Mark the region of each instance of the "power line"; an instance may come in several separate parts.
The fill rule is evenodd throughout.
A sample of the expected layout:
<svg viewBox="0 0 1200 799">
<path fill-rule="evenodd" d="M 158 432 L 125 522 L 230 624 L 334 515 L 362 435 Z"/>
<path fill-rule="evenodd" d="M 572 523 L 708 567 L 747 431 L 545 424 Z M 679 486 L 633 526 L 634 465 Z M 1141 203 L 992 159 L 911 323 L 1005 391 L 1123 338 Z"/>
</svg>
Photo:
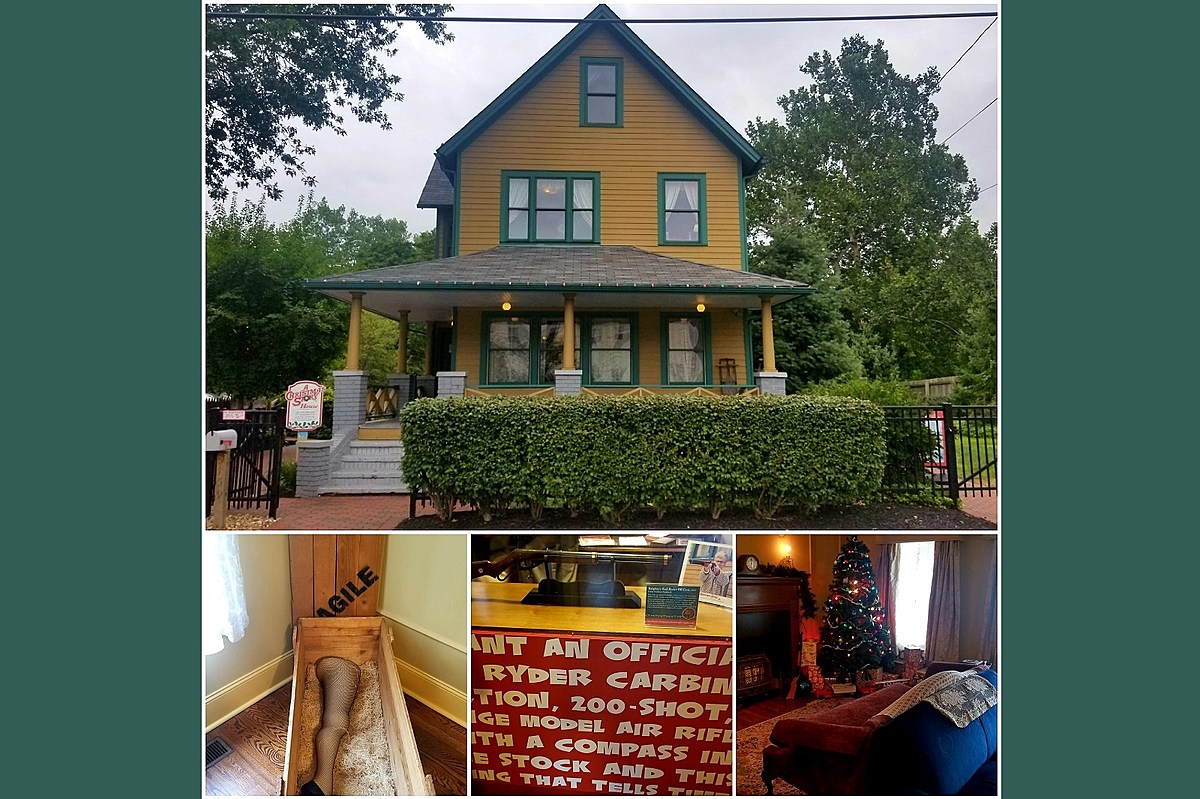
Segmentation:
<svg viewBox="0 0 1200 799">
<path fill-rule="evenodd" d="M 998 12 L 955 12 L 928 14 L 798 17 L 693 18 L 603 19 L 579 19 L 524 17 L 485 17 L 469 16 L 465 17 L 381 15 L 315 14 L 264 13 L 260 12 L 206 12 L 205 16 L 210 19 L 281 19 L 327 21 L 437 22 L 441 23 L 462 22 L 494 23 L 607 24 L 618 23 L 627 24 L 714 24 L 802 22 L 836 22 L 945 19 L 981 17 L 997 17 Z"/>
<path fill-rule="evenodd" d="M 993 184 L 985 188 L 980 190 L 979 193 L 980 194 L 989 190 L 996 187 L 998 185 L 997 183 L 993 183 Z"/>
<path fill-rule="evenodd" d="M 954 68 L 965 56 L 982 38 L 985 33 L 996 23 L 997 19 L 993 18 L 989 24 L 980 34 L 972 44 L 959 57 L 946 72 L 942 74 L 938 81 L 938 86 Z"/>
<path fill-rule="evenodd" d="M 940 144 L 944 144 L 947 142 L 958 132 L 964 128 L 984 111 L 999 99 L 995 98 L 987 104 L 957 129 L 943 140 Z"/>
</svg>

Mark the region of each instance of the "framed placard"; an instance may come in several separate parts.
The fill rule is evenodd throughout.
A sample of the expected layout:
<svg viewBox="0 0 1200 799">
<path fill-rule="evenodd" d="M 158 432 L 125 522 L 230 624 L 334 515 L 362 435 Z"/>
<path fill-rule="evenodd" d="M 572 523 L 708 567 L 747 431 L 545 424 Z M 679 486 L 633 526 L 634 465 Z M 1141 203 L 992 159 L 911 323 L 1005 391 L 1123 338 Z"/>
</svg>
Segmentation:
<svg viewBox="0 0 1200 799">
<path fill-rule="evenodd" d="M 646 585 L 645 604 L 645 623 L 649 626 L 696 627 L 698 611 L 700 590 L 699 586 L 652 583 Z"/>
<path fill-rule="evenodd" d="M 699 600 L 729 607 L 733 607 L 734 579 L 733 546 L 729 545 L 702 541 L 688 540 L 684 560 L 678 582 L 679 586 L 695 586 L 699 588 Z"/>
</svg>

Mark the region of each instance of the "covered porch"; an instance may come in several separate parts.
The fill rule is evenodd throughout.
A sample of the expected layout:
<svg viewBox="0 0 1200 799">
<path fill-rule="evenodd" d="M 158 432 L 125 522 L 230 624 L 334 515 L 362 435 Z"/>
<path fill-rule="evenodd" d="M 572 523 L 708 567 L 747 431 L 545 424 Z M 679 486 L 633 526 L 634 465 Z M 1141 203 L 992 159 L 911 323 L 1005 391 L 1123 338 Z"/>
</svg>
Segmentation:
<svg viewBox="0 0 1200 799">
<path fill-rule="evenodd" d="M 499 246 L 479 253 L 308 280 L 305 286 L 351 306 L 345 369 L 334 374 L 334 433 L 328 472 L 334 471 L 347 440 L 398 439 L 399 429 L 394 417 L 407 401 L 419 396 L 464 397 L 495 394 L 537 396 L 608 394 L 634 396 L 652 393 L 785 394 L 786 374 L 776 371 L 772 307 L 812 291 L 807 284 L 657 255 L 631 246 Z M 398 322 L 396 373 L 388 376 L 388 388 L 368 388 L 367 373 L 359 367 L 362 315 L 366 311 Z M 409 330 L 416 323 L 429 325 L 424 374 L 407 374 Z M 751 318 L 761 317 L 761 363 L 754 363 Z"/>
</svg>

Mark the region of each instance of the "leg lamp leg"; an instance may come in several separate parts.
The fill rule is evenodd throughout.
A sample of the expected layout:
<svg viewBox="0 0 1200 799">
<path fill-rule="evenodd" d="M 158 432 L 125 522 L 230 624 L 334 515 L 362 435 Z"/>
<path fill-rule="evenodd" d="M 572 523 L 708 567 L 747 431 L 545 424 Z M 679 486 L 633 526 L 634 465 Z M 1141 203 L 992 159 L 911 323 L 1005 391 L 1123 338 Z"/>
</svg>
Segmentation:
<svg viewBox="0 0 1200 799">
<path fill-rule="evenodd" d="M 350 710 L 357 692 L 360 674 L 360 668 L 350 661 L 335 657 L 324 657 L 315 662 L 316 676 L 321 683 L 323 695 L 322 721 L 315 740 L 315 774 L 312 780 L 300 787 L 300 795 L 333 795 L 333 776 L 335 759 L 342 739 L 347 731 Z"/>
</svg>

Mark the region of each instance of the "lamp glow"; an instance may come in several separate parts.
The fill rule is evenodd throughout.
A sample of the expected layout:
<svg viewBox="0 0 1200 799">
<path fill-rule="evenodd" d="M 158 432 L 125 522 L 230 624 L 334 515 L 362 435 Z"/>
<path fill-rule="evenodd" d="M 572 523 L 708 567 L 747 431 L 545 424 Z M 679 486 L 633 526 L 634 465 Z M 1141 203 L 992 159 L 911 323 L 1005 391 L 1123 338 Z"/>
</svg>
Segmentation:
<svg viewBox="0 0 1200 799">
<path fill-rule="evenodd" d="M 706 309 L 706 305 L 703 303 L 697 303 L 696 308 L 697 312 L 703 313 Z"/>
<path fill-rule="evenodd" d="M 511 302 L 506 301 L 502 303 L 501 307 L 503 311 L 510 311 L 512 307 Z"/>
</svg>

